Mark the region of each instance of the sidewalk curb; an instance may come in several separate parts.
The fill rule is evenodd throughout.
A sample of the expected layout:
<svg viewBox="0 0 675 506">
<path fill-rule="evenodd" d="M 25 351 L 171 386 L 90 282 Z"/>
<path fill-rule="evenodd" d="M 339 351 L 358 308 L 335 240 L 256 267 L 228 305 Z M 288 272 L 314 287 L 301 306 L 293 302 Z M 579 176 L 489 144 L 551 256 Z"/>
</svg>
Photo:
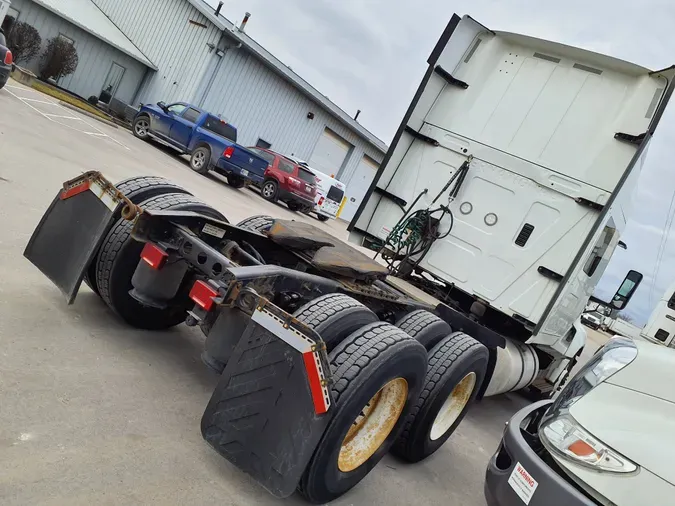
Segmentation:
<svg viewBox="0 0 675 506">
<path fill-rule="evenodd" d="M 59 105 L 82 114 L 107 125 L 117 129 L 118 125 L 111 121 L 102 118 L 94 114 L 68 103 L 63 101 L 58 101 Z"/>
</svg>

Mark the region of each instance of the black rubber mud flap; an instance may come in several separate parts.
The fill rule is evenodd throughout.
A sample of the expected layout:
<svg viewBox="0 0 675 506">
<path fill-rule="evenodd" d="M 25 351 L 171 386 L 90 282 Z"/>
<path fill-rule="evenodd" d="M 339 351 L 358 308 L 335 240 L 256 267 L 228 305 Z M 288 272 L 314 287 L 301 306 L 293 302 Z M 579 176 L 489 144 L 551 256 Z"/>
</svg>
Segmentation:
<svg viewBox="0 0 675 506">
<path fill-rule="evenodd" d="M 73 302 L 88 266 L 94 257 L 110 226 L 114 214 L 124 202 L 115 195 L 116 189 L 96 173 L 88 173 L 66 184 L 55 198 L 35 230 L 24 252 L 24 256 L 47 276 L 64 294 L 69 305 Z"/>
<path fill-rule="evenodd" d="M 243 471 L 250 475 L 274 496 L 284 498 L 292 495 L 332 416 L 330 391 L 325 381 L 317 383 L 317 379 L 328 377 L 329 369 L 325 350 L 307 352 L 314 343 L 303 337 L 314 333 L 296 321 L 280 319 L 271 305 L 263 309 L 257 308 L 228 363 L 205 411 L 201 422 L 202 436 L 220 454 Z M 316 367 L 314 371 L 308 363 L 313 361 Z"/>
</svg>

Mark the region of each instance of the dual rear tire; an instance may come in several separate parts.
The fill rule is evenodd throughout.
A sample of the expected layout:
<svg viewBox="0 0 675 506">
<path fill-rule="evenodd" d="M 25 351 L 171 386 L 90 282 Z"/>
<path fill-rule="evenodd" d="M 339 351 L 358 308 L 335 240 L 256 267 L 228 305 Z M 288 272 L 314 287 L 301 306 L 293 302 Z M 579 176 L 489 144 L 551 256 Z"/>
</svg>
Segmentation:
<svg viewBox="0 0 675 506">
<path fill-rule="evenodd" d="M 114 312 L 132 326 L 143 329 L 158 330 L 169 328 L 183 322 L 186 316 L 186 308 L 190 306 L 187 294 L 180 290 L 174 302 L 163 309 L 143 305 L 128 293 L 132 288 L 131 280 L 140 260 L 143 244 L 134 240 L 130 235 L 134 224 L 116 215 L 116 220 L 104 240 L 95 259 L 89 267 L 86 278 L 87 283 L 106 303 Z M 228 221 L 222 214 L 189 194 L 186 190 L 158 177 L 137 177 L 118 183 L 117 188 L 131 200 L 144 208 L 155 210 L 181 210 L 197 212 L 221 220 Z"/>
<path fill-rule="evenodd" d="M 333 416 L 302 477 L 298 489 L 305 498 L 314 503 L 325 503 L 337 498 L 359 483 L 390 450 L 402 428 L 408 412 L 421 391 L 427 366 L 425 349 L 405 333 L 388 323 L 378 322 L 366 325 L 343 339 L 329 354 L 330 364 L 334 382 L 332 386 Z"/>
<path fill-rule="evenodd" d="M 436 316 L 425 311 L 415 311 L 398 322 L 397 327 L 378 321 L 370 310 L 351 297 L 341 294 L 328 294 L 300 308 L 294 316 L 320 334 L 327 345 L 333 378 L 334 415 L 301 480 L 299 492 L 309 500 L 316 503 L 328 502 L 338 497 L 361 481 L 388 451 L 410 462 L 422 460 L 440 448 L 458 426 L 476 395 L 485 376 L 488 354 L 487 349 L 469 336 L 460 332 L 452 333 L 450 327 Z M 380 415 L 387 412 L 386 420 Z"/>
</svg>

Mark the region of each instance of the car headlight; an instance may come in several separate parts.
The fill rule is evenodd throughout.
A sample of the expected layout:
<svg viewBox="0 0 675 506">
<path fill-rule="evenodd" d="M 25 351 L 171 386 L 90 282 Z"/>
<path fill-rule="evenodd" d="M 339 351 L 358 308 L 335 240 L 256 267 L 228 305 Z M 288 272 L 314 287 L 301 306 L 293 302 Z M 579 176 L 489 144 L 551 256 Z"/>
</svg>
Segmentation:
<svg viewBox="0 0 675 506">
<path fill-rule="evenodd" d="M 638 349 L 630 339 L 616 337 L 612 339 L 593 356 L 568 383 L 557 398 L 547 413 L 567 411 L 576 401 L 591 390 L 628 365 L 637 357 Z"/>
<path fill-rule="evenodd" d="M 584 429 L 569 415 L 562 415 L 549 421 L 540 428 L 539 436 L 545 447 L 550 451 L 574 463 L 600 471 L 619 473 L 631 473 L 637 470 L 638 466 L 593 436 Z"/>
<path fill-rule="evenodd" d="M 601 471 L 621 473 L 631 473 L 638 469 L 637 465 L 610 448 L 580 426 L 569 413 L 569 408 L 584 395 L 632 362 L 637 357 L 638 349 L 631 340 L 623 338 L 613 338 L 590 359 L 561 392 L 542 419 L 539 431 L 540 438 L 548 450 L 574 463 Z"/>
</svg>

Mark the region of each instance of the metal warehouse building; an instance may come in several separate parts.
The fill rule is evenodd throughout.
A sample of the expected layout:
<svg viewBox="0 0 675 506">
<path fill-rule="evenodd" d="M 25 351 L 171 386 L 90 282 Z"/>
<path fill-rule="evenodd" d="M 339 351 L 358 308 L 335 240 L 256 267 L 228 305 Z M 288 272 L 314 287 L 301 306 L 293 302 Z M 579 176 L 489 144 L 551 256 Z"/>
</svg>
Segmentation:
<svg viewBox="0 0 675 506">
<path fill-rule="evenodd" d="M 224 117 L 238 127 L 240 144 L 262 146 L 307 160 L 310 165 L 326 173 L 334 174 L 347 185 L 347 201 L 341 217 L 348 220 L 352 217 L 371 182 L 387 148 L 385 144 L 247 35 L 202 0 L 12 0 L 12 15 L 38 28 L 43 40 L 60 35 L 73 42 L 78 51 L 79 63 L 76 72 L 59 80 L 59 85 L 84 97 L 98 96 L 106 89 L 115 100 L 134 105 L 152 102 L 190 102 Z M 37 71 L 40 62 L 30 62 L 27 67 Z"/>
</svg>

